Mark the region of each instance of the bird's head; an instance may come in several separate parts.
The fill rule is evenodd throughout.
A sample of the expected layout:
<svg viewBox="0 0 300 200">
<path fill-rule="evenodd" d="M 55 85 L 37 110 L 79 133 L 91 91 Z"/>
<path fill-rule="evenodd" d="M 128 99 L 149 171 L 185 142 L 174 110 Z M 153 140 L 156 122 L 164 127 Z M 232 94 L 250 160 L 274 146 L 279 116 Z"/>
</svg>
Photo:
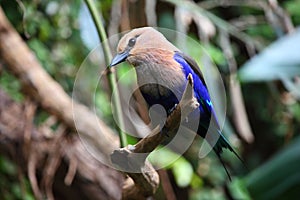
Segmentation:
<svg viewBox="0 0 300 200">
<path fill-rule="evenodd" d="M 145 27 L 139 28 L 134 29 L 123 36 L 120 40 L 117 49 L 117 53 L 111 62 L 110 67 L 114 66 L 126 60 L 133 65 L 133 62 L 143 55 L 147 54 L 156 49 L 161 49 L 171 51 L 178 51 L 178 49 L 172 44 L 158 31 L 151 27 Z"/>
</svg>

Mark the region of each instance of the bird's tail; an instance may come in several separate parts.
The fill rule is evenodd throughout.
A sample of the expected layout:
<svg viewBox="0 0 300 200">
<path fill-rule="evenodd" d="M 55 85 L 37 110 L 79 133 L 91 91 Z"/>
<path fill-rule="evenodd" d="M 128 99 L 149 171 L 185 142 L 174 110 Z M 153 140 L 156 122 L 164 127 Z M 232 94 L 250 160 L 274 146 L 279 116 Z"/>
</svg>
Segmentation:
<svg viewBox="0 0 300 200">
<path fill-rule="evenodd" d="M 231 177 L 228 170 L 227 170 L 226 166 L 221 157 L 221 153 L 223 152 L 223 148 L 228 149 L 235 154 L 236 157 L 245 165 L 243 160 L 242 159 L 237 153 L 231 146 L 227 140 L 220 131 L 218 131 L 220 136 L 218 139 L 217 143 L 214 145 L 213 149 L 217 156 L 220 162 L 223 166 L 225 170 L 227 175 L 228 175 L 230 181 L 231 181 Z"/>
</svg>

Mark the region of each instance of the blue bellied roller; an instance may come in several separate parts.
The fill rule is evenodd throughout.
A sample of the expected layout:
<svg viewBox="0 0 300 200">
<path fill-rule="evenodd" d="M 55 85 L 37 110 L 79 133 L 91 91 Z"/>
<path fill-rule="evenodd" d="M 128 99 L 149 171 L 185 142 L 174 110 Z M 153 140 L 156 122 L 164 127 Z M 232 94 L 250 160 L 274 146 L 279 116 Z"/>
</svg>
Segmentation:
<svg viewBox="0 0 300 200">
<path fill-rule="evenodd" d="M 117 53 L 111 62 L 110 67 L 114 66 L 122 62 L 126 61 L 135 67 L 139 88 L 145 100 L 150 107 L 156 104 L 162 105 L 169 114 L 179 102 L 182 96 L 187 83 L 188 75 L 191 74 L 194 82 L 194 97 L 198 100 L 199 106 L 195 112 L 200 115 L 197 123 L 198 127 L 196 131 L 198 135 L 205 138 L 209 127 L 211 129 L 210 122 L 214 122 L 213 130 L 214 138 L 218 139 L 215 141 L 210 141 L 210 137 L 206 137 L 207 142 L 211 145 L 223 166 L 230 180 L 231 178 L 221 158 L 222 149 L 228 149 L 236 155 L 241 160 L 222 133 L 218 123 L 207 87 L 200 69 L 195 61 L 190 57 L 183 53 L 165 38 L 163 34 L 150 27 L 144 27 L 132 30 L 123 36 L 119 42 L 117 49 Z M 189 113 L 188 120 L 193 121 L 193 113 Z M 142 84 L 146 82 L 150 84 Z"/>
</svg>

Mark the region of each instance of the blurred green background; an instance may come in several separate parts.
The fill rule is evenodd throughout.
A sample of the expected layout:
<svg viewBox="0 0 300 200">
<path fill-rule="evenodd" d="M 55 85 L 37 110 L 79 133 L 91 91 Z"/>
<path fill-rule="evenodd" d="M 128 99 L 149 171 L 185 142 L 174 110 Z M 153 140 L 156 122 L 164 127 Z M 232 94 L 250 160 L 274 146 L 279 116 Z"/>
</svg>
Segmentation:
<svg viewBox="0 0 300 200">
<path fill-rule="evenodd" d="M 96 1 L 106 32 L 110 35 L 140 26 L 156 26 L 179 31 L 187 34 L 204 46 L 221 73 L 227 93 L 227 118 L 224 129 L 225 134 L 243 158 L 248 169 L 229 153 L 225 152 L 224 158 L 233 176 L 233 181 L 229 182 L 223 169 L 213 154 L 198 161 L 197 154 L 197 145 L 193 145 L 186 155 L 166 168 L 176 199 L 297 199 L 300 195 L 300 137 L 300 30 L 296 28 L 300 23 L 300 0 L 270 1 L 236 1 L 232 0 L 182 1 L 171 0 L 161 1 L 134 1 L 124 0 L 114 1 Z M 76 74 L 81 64 L 90 51 L 100 43 L 83 1 L 32 1 L 26 0 L 22 1 L 0 0 L 0 4 L 10 21 L 26 43 L 36 55 L 47 72 L 71 95 Z M 34 199 L 31 188 L 26 176 L 22 178 L 26 193 L 22 196 L 16 164 L 0 154 L 0 199 Z M 16 101 L 24 101 L 18 80 L 4 68 L 0 75 L 0 86 Z M 114 129 L 111 110 L 107 108 L 107 90 L 98 90 L 95 101 L 98 106 L 100 117 Z M 166 199 L 163 188 L 161 185 L 154 199 Z M 45 113 L 40 110 L 36 119 L 37 124 L 45 119 Z M 176 156 L 172 151 L 164 151 L 160 158 Z M 155 158 L 153 163 L 158 165 L 163 164 L 164 159 Z M 240 118 L 238 113 L 245 111 L 246 118 Z M 187 48 L 193 51 L 193 44 L 187 43 Z M 127 69 L 118 71 L 118 75 L 125 73 Z M 195 51 L 192 56 L 202 56 Z"/>
</svg>

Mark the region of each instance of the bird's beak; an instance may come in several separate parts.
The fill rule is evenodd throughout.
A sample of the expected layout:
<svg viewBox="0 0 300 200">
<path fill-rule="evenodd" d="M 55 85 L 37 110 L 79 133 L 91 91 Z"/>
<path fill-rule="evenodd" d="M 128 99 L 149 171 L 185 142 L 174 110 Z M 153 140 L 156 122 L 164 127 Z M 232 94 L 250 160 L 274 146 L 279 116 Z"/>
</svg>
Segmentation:
<svg viewBox="0 0 300 200">
<path fill-rule="evenodd" d="M 112 67 L 120 63 L 125 61 L 127 58 L 129 54 L 129 52 L 130 51 L 126 50 L 123 52 L 119 53 L 115 55 L 111 62 L 109 66 Z"/>
</svg>

